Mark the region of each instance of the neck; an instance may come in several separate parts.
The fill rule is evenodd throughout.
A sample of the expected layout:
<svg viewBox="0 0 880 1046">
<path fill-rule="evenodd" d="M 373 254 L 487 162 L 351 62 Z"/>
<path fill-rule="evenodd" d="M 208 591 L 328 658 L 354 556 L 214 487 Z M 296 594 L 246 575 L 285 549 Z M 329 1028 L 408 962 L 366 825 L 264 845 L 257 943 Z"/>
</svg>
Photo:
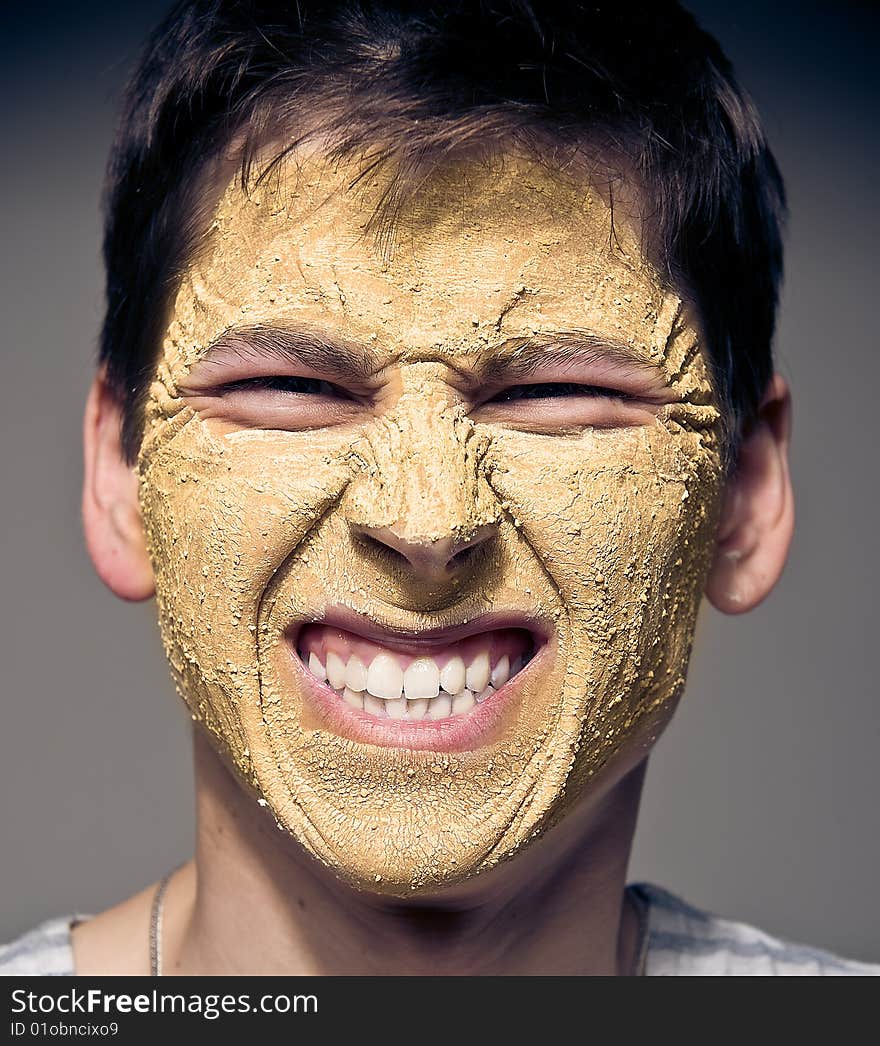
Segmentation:
<svg viewBox="0 0 880 1046">
<path fill-rule="evenodd" d="M 642 761 L 588 807 L 572 811 L 564 822 L 514 859 L 465 885 L 424 900 L 404 901 L 364 894 L 343 884 L 277 829 L 271 816 L 259 813 L 200 733 L 196 729 L 197 844 L 195 861 L 176 876 L 166 896 L 164 920 L 165 971 L 170 974 L 279 974 L 410 975 L 613 974 L 631 971 L 638 942 L 637 916 L 624 901 L 625 875 L 645 766 Z"/>
</svg>

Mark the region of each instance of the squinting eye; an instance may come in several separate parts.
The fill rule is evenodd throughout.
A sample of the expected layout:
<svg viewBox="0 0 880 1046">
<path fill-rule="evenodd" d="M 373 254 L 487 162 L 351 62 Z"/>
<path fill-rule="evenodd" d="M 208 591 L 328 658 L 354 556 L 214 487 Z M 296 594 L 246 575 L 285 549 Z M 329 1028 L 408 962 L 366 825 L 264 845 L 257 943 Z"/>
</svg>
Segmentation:
<svg viewBox="0 0 880 1046">
<path fill-rule="evenodd" d="M 252 391 L 266 390 L 276 392 L 310 395 L 324 395 L 347 399 L 351 398 L 343 389 L 323 379 L 284 375 L 276 375 L 237 380 L 220 386 L 218 390 L 221 394 L 242 391 Z"/>
<path fill-rule="evenodd" d="M 595 396 L 627 400 L 632 398 L 625 393 L 604 387 L 567 382 L 558 382 L 554 383 L 545 383 L 523 384 L 511 386 L 495 396 L 487 402 L 493 403 L 514 401 L 522 399 L 533 399 L 554 398 L 572 395 Z"/>
</svg>

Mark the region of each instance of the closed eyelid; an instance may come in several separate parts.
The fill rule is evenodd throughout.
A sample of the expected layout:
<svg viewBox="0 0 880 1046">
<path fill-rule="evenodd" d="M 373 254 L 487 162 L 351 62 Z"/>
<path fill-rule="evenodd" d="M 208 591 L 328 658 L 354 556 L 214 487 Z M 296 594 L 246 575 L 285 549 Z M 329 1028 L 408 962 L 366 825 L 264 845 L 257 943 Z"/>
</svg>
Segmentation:
<svg viewBox="0 0 880 1046">
<path fill-rule="evenodd" d="M 215 395 L 226 396 L 238 393 L 258 392 L 277 393 L 284 395 L 298 395 L 331 397 L 348 400 L 352 399 L 346 389 L 339 385 L 322 378 L 298 375 L 266 375 L 239 379 L 222 383 L 211 390 Z"/>
<path fill-rule="evenodd" d="M 516 384 L 562 381 L 570 381 L 588 385 L 620 384 L 626 388 L 654 394 L 659 400 L 673 397 L 660 364 L 635 347 L 591 332 L 579 331 L 562 331 L 508 339 L 499 346 L 484 348 L 469 368 L 469 378 L 488 388 Z"/>
<path fill-rule="evenodd" d="M 678 393 L 664 381 L 661 373 L 655 369 L 609 364 L 577 365 L 573 364 L 562 366 L 550 360 L 529 368 L 527 373 L 516 372 L 512 375 L 502 372 L 487 379 L 483 392 L 491 397 L 514 388 L 548 385 L 553 386 L 563 385 L 572 387 L 572 394 L 576 395 L 580 389 L 583 395 L 616 396 L 623 399 L 641 401 L 658 407 L 677 400 Z"/>
<path fill-rule="evenodd" d="M 436 345 L 432 350 L 406 349 L 384 359 L 376 349 L 341 337 L 332 332 L 300 328 L 252 327 L 228 329 L 216 338 L 177 385 L 182 395 L 196 394 L 249 377 L 271 375 L 276 364 L 295 368 L 306 376 L 325 379 L 353 392 L 377 392 L 392 367 L 421 362 L 442 362 L 449 370 L 449 382 L 467 395 L 480 386 L 486 392 L 515 384 L 567 381 L 596 386 L 621 386 L 621 391 L 664 402 L 676 399 L 660 365 L 632 346 L 586 331 L 564 331 L 509 338 L 495 345 L 477 344 L 463 351 L 446 351 Z"/>
<path fill-rule="evenodd" d="M 493 395 L 493 399 L 489 402 L 497 402 L 499 396 L 504 396 L 514 391 L 524 389 L 553 391 L 564 390 L 573 394 L 596 395 L 626 399 L 636 399 L 633 394 L 612 387 L 581 382 L 560 380 L 519 383 L 507 385 Z"/>
<path fill-rule="evenodd" d="M 624 365 L 603 361 L 581 363 L 576 361 L 572 362 L 559 361 L 550 357 L 525 368 L 500 368 L 487 374 L 484 380 L 486 386 L 501 384 L 505 385 L 562 382 L 598 386 L 619 384 L 625 386 L 661 391 L 670 389 L 659 370 L 638 365 Z"/>
<path fill-rule="evenodd" d="M 319 331 L 309 329 L 256 326 L 230 329 L 222 333 L 203 351 L 181 384 L 210 384 L 224 374 L 240 370 L 242 378 L 254 374 L 254 368 L 259 368 L 266 374 L 271 373 L 271 365 L 279 363 L 309 372 L 310 376 L 363 387 L 374 386 L 380 363 L 374 352 L 366 347 Z"/>
</svg>

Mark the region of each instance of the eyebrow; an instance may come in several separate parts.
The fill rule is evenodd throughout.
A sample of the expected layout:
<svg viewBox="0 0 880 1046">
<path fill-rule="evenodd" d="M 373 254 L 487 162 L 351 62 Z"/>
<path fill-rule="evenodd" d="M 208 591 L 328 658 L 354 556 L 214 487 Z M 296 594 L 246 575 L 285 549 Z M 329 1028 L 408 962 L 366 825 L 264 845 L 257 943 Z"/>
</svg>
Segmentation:
<svg viewBox="0 0 880 1046">
<path fill-rule="evenodd" d="M 207 362 L 217 362 L 217 357 L 229 354 L 245 360 L 260 356 L 279 359 L 290 363 L 304 365 L 312 370 L 329 373 L 342 378 L 353 378 L 366 383 L 381 369 L 381 361 L 374 351 L 359 343 L 309 327 L 299 326 L 257 326 L 229 328 L 218 336 L 208 347 L 201 358 Z"/>
<path fill-rule="evenodd" d="M 651 360 L 644 349 L 591 331 L 583 330 L 560 330 L 510 338 L 495 346 L 480 346 L 475 351 L 478 357 L 471 369 L 481 380 L 502 376 L 507 380 L 531 377 L 547 363 L 557 364 L 574 363 L 588 366 L 600 363 L 614 369 L 639 369 L 657 376 L 660 369 L 657 361 Z"/>
<path fill-rule="evenodd" d="M 588 366 L 599 363 L 614 369 L 638 369 L 659 376 L 660 364 L 649 358 L 645 349 L 591 331 L 570 329 L 507 338 L 495 344 L 480 341 L 464 351 L 462 360 L 456 361 L 435 347 L 431 350 L 407 349 L 397 354 L 393 361 L 414 362 L 442 362 L 467 380 L 513 380 L 531 376 L 547 363 L 577 363 Z M 201 358 L 207 362 L 219 362 L 218 356 L 230 354 L 242 359 L 273 357 L 345 380 L 369 383 L 388 365 L 375 350 L 361 343 L 327 331 L 299 325 L 272 326 L 256 325 L 226 329 L 210 345 Z"/>
</svg>

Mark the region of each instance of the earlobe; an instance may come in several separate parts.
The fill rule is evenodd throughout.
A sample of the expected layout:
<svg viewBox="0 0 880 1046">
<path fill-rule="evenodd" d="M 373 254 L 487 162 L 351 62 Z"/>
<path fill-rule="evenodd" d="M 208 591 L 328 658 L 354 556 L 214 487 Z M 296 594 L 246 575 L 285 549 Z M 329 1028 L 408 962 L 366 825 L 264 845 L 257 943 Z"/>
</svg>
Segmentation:
<svg viewBox="0 0 880 1046">
<path fill-rule="evenodd" d="M 137 477 L 133 468 L 125 461 L 120 440 L 122 416 L 120 406 L 108 388 L 103 374 L 98 374 L 93 382 L 87 402 L 84 421 L 84 478 L 82 504 L 83 521 L 87 547 L 98 575 L 115 594 L 126 600 L 143 600 L 151 597 L 155 591 L 152 569 L 147 550 L 138 501 Z"/>
<path fill-rule="evenodd" d="M 775 374 L 761 403 L 755 422 L 741 443 L 735 472 L 728 481 L 719 522 L 715 557 L 707 579 L 706 594 L 711 603 L 722 612 L 734 614 L 748 611 L 760 603 L 774 587 L 782 573 L 791 543 L 794 525 L 794 505 L 788 463 L 788 449 L 791 419 L 790 392 L 784 378 Z"/>
</svg>

